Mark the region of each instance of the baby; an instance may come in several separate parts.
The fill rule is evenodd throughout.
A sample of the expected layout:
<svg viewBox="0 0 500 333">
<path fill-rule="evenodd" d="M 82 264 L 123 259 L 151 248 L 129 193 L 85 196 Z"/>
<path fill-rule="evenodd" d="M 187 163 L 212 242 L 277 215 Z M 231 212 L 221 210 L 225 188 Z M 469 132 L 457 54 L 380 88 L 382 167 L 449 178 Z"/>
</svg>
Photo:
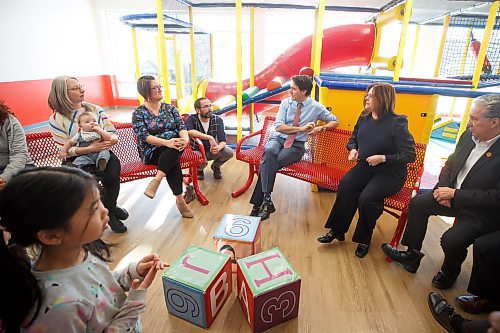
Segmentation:
<svg viewBox="0 0 500 333">
<path fill-rule="evenodd" d="M 115 139 L 116 141 L 116 136 L 102 129 L 98 124 L 96 116 L 90 112 L 82 112 L 77 119 L 78 125 L 80 129 L 79 133 L 67 141 L 64 145 L 60 153 L 60 159 L 65 160 L 69 157 L 68 150 L 75 145 L 78 147 L 88 147 L 93 142 L 97 140 L 101 140 L 109 141 Z M 72 163 L 78 166 L 95 165 L 101 171 L 105 170 L 110 157 L 109 149 L 106 149 L 99 152 L 94 152 L 77 156 Z"/>
</svg>

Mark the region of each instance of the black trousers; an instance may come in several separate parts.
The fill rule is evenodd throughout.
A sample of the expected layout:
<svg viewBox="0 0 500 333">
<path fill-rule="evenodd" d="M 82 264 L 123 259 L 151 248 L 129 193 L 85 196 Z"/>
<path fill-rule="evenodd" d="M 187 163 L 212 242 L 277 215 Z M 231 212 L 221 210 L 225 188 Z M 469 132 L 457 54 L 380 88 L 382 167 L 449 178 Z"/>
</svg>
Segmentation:
<svg viewBox="0 0 500 333">
<path fill-rule="evenodd" d="M 264 197 L 264 193 L 271 193 L 273 190 L 277 172 L 280 169 L 296 162 L 300 161 L 305 151 L 304 142 L 298 141 L 294 141 L 292 147 L 288 148 L 283 148 L 285 139 L 278 137 L 272 137 L 266 145 L 259 168 L 259 174 L 256 185 L 252 194 L 250 201 L 254 206 L 258 206 L 262 205 Z"/>
<path fill-rule="evenodd" d="M 151 164 L 157 165 L 159 170 L 165 173 L 167 182 L 174 195 L 178 195 L 182 194 L 182 170 L 180 164 L 180 158 L 183 152 L 175 149 L 163 146 L 158 148 L 154 150 L 151 159 Z"/>
<path fill-rule="evenodd" d="M 101 199 L 104 205 L 108 210 L 110 215 L 115 215 L 118 195 L 120 190 L 120 179 L 121 165 L 119 160 L 115 154 L 110 150 L 110 158 L 104 171 L 96 171 L 95 166 L 92 165 L 87 168 L 82 168 L 86 171 L 92 174 L 97 177 L 102 186 L 103 190 L 101 195 Z M 75 159 L 72 157 L 71 161 Z"/>
<path fill-rule="evenodd" d="M 355 231 L 352 240 L 357 243 L 370 244 L 373 231 L 377 220 L 383 212 L 384 204 L 384 199 L 396 193 L 403 187 L 405 180 L 395 177 L 391 174 L 375 173 L 373 168 L 363 163 L 358 163 L 342 177 L 337 194 L 336 200 L 332 208 L 327 221 L 324 227 L 332 229 L 337 234 L 345 234 L 349 228 L 357 209 L 359 209 L 359 216 Z"/>
<path fill-rule="evenodd" d="M 496 231 L 482 236 L 474 240 L 473 247 L 473 264 L 468 289 L 471 294 L 495 301 L 500 304 L 500 231 Z"/>
<path fill-rule="evenodd" d="M 423 241 L 425 237 L 429 217 L 432 215 L 438 215 L 458 217 L 459 222 L 444 233 L 441 238 L 441 245 L 445 256 L 441 271 L 450 277 L 455 278 L 460 274 L 461 266 L 467 255 L 467 248 L 473 243 L 475 239 L 489 232 L 492 232 L 491 227 L 487 227 L 478 217 L 471 214 L 465 214 L 456 209 L 443 206 L 438 203 L 434 198 L 432 192 L 422 194 L 418 195 L 412 199 L 409 210 L 409 216 L 403 238 L 401 243 L 411 249 L 421 250 Z"/>
<path fill-rule="evenodd" d="M 488 320 L 470 320 L 472 321 L 464 322 L 464 323 L 462 327 L 462 333 L 487 333 L 487 331 L 490 325 Z"/>
</svg>

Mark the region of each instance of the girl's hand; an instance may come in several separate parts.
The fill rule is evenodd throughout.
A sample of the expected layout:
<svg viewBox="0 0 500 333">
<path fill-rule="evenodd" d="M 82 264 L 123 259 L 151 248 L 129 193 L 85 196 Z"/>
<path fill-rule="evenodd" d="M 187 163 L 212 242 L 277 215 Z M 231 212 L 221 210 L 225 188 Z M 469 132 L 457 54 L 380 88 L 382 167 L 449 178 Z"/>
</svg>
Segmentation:
<svg viewBox="0 0 500 333">
<path fill-rule="evenodd" d="M 142 282 L 138 279 L 133 280 L 131 286 L 132 289 L 147 289 L 151 284 L 157 272 L 162 269 L 169 266 L 168 264 L 162 262 L 159 257 L 157 253 L 153 253 L 146 256 L 138 263 L 137 268 L 137 272 L 140 276 L 144 278 Z"/>
<path fill-rule="evenodd" d="M 348 160 L 351 161 L 356 161 L 358 158 L 358 150 L 356 149 L 351 149 L 350 154 L 349 152 Z"/>
<path fill-rule="evenodd" d="M 151 266 L 149 270 L 144 278 L 142 282 L 138 279 L 133 280 L 131 285 L 131 289 L 142 289 L 144 290 L 148 288 L 151 284 L 154 279 L 155 276 L 157 271 L 155 266 Z"/>
<path fill-rule="evenodd" d="M 151 267 L 156 267 L 156 270 L 161 270 L 164 268 L 170 266 L 167 264 L 162 262 L 159 257 L 157 253 L 151 253 L 143 258 L 138 264 L 137 267 L 137 272 L 141 277 L 145 277 L 149 271 Z"/>
</svg>

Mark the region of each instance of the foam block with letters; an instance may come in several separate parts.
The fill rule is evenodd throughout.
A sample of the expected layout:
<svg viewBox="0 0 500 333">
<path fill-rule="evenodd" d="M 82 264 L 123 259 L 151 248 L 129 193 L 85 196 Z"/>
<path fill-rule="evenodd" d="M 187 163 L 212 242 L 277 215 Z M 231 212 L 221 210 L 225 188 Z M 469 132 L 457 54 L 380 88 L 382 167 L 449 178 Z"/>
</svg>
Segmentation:
<svg viewBox="0 0 500 333">
<path fill-rule="evenodd" d="M 232 283 L 231 260 L 228 255 L 206 249 L 195 245 L 192 245 L 183 252 L 163 275 L 162 278 L 166 303 L 168 312 L 187 321 L 204 328 L 209 328 L 216 316 L 228 298 L 232 291 Z"/>
<path fill-rule="evenodd" d="M 260 217 L 246 216 L 229 214 L 225 214 L 218 226 L 213 236 L 215 249 L 223 253 L 229 254 L 233 260 L 233 272 L 236 272 L 236 260 L 258 253 L 261 247 L 261 237 Z"/>
<path fill-rule="evenodd" d="M 300 288 L 301 280 L 299 275 L 295 271 L 283 254 L 278 248 L 275 248 L 238 260 L 237 273 L 237 281 L 238 297 L 246 318 L 253 332 L 261 332 L 290 319 L 297 317 L 299 308 Z"/>
</svg>

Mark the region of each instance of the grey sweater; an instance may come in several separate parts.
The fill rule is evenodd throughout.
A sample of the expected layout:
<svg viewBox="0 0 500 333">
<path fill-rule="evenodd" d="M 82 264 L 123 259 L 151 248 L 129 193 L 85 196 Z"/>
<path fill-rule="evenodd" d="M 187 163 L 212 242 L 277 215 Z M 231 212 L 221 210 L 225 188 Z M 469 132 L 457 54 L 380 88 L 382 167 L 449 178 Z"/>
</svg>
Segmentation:
<svg viewBox="0 0 500 333">
<path fill-rule="evenodd" d="M 109 333 L 120 332 L 136 333 L 142 330 L 139 315 L 144 312 L 146 294 L 146 290 L 129 290 L 132 280 L 136 278 L 142 279 L 137 273 L 137 263 L 132 263 L 127 268 L 111 273 L 106 263 L 90 253 L 87 253 L 87 257 L 82 264 L 64 269 L 49 271 L 32 271 L 42 290 L 43 298 L 40 312 L 33 324 L 22 331 L 26 333 L 53 332 L 75 333 L 96 332 L 105 332 Z M 127 295 L 124 291 L 129 291 Z"/>
<path fill-rule="evenodd" d="M 18 120 L 14 116 L 9 115 L 0 128 L 0 178 L 3 178 L 7 183 L 12 177 L 12 176 L 22 169 L 28 164 L 33 164 L 33 163 L 28 153 L 24 131 Z"/>
</svg>

